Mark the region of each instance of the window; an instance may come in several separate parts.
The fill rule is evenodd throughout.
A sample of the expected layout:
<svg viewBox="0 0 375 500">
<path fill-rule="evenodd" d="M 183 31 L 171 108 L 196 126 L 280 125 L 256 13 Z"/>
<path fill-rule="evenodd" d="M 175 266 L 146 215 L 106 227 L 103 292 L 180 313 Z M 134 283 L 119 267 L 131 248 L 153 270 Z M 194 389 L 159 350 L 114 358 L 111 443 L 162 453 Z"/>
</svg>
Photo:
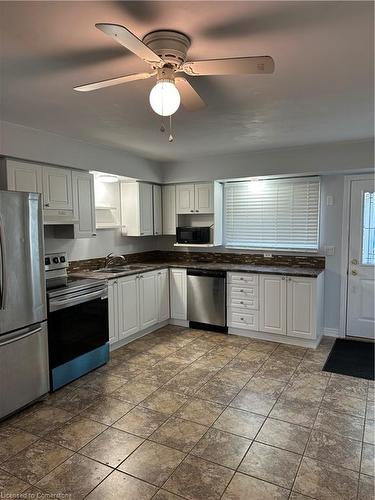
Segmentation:
<svg viewBox="0 0 375 500">
<path fill-rule="evenodd" d="M 319 207 L 320 181 L 318 177 L 303 178 L 262 180 L 235 182 L 226 183 L 224 189 L 224 220 L 225 244 L 229 247 L 240 247 L 268 249 L 301 250 L 317 250 L 319 243 Z"/>
<path fill-rule="evenodd" d="M 362 264 L 367 265 L 375 265 L 375 192 L 365 192 L 363 200 L 363 217 L 362 240 Z"/>
</svg>

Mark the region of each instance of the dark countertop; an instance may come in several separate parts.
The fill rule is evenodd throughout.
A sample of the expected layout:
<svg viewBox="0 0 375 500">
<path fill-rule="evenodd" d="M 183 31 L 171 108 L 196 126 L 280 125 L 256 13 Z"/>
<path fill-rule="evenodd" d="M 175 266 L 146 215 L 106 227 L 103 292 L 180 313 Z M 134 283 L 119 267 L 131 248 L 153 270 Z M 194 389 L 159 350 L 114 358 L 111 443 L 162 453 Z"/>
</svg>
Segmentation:
<svg viewBox="0 0 375 500">
<path fill-rule="evenodd" d="M 120 277 L 132 275 L 150 271 L 168 268 L 187 268 L 207 270 L 217 270 L 231 272 L 238 272 L 266 274 L 276 274 L 292 276 L 307 277 L 316 277 L 325 270 L 320 269 L 304 267 L 255 265 L 247 264 L 215 263 L 171 262 L 163 262 L 131 264 L 131 269 L 127 270 L 123 270 L 119 269 L 119 273 L 107 272 L 99 270 L 93 271 L 79 271 L 71 273 L 71 277 L 105 279 L 115 279 Z"/>
</svg>

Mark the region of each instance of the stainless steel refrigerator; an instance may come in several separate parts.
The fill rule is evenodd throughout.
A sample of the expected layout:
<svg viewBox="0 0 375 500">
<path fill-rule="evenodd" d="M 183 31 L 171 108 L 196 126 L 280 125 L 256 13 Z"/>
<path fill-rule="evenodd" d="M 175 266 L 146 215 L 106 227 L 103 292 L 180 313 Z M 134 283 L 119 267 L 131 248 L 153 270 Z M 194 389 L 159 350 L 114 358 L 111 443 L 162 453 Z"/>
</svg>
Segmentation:
<svg viewBox="0 0 375 500">
<path fill-rule="evenodd" d="M 40 195 L 35 193 L 26 193 L 6 191 L 0 191 L 0 419 L 35 400 L 49 390 L 47 319 L 44 271 L 43 240 L 43 230 Z"/>
</svg>

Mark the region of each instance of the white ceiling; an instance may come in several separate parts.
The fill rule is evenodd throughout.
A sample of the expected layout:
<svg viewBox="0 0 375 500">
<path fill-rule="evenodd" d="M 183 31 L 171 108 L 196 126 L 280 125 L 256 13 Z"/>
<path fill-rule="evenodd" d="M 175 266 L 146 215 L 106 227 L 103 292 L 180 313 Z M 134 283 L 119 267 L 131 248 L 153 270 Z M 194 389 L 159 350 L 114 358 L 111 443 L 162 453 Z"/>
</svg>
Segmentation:
<svg viewBox="0 0 375 500">
<path fill-rule="evenodd" d="M 373 120 L 373 3 L 360 1 L 242 2 L 198 2 L 185 0 L 177 2 L 116 2 L 112 1 L 94 2 L 0 2 L 1 54 L 2 59 L 1 86 L 2 119 L 12 122 L 96 143 L 124 149 L 157 160 L 171 160 L 216 153 L 274 148 L 371 137 Z M 160 119 L 149 109 L 148 96 L 153 81 L 139 81 L 90 93 L 77 93 L 72 90 L 76 85 L 146 70 L 148 66 L 94 27 L 98 21 L 123 24 L 140 37 L 153 30 L 165 28 L 183 31 L 192 38 L 189 60 L 210 58 L 255 55 L 272 55 L 275 61 L 275 74 L 266 76 L 204 77 L 190 79 L 208 105 L 206 109 L 193 113 L 180 109 L 174 116 L 175 142 L 170 144 L 160 132 Z"/>
</svg>

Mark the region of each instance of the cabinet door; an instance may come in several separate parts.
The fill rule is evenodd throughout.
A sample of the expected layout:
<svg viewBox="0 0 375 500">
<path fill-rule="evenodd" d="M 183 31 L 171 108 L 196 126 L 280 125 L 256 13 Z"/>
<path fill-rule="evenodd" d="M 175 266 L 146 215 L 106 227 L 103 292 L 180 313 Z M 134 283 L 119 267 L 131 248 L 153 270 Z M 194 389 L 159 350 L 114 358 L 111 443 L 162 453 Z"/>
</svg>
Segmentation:
<svg viewBox="0 0 375 500">
<path fill-rule="evenodd" d="M 139 207 L 140 215 L 139 213 L 140 227 L 140 235 L 143 236 L 149 235 L 153 235 L 153 206 L 152 185 L 144 183 L 139 183 Z"/>
<path fill-rule="evenodd" d="M 108 305 L 109 327 L 109 340 L 110 344 L 111 344 L 119 340 L 119 319 L 118 296 L 118 285 L 117 280 L 110 280 L 108 283 Z"/>
<path fill-rule="evenodd" d="M 169 275 L 168 268 L 157 272 L 158 288 L 157 286 L 158 292 L 158 320 L 159 322 L 167 320 L 170 316 L 169 293 Z"/>
<path fill-rule="evenodd" d="M 154 225 L 154 229 L 153 233 L 156 235 L 162 234 L 162 199 L 161 186 L 155 185 L 152 186 L 153 192 L 153 211 Z"/>
<path fill-rule="evenodd" d="M 316 334 L 316 291 L 316 279 L 303 277 L 289 277 L 287 280 L 287 335 L 296 337 L 307 338 L 315 338 Z"/>
<path fill-rule="evenodd" d="M 176 215 L 176 185 L 163 185 L 162 188 L 162 198 L 163 212 L 162 216 L 163 230 L 163 235 L 175 235 L 176 233 L 177 220 Z"/>
<path fill-rule="evenodd" d="M 157 277 L 157 271 L 150 272 L 140 275 L 139 282 L 139 286 L 140 294 L 139 292 L 140 316 L 140 329 L 142 330 L 151 326 L 158 322 L 158 310 Z"/>
<path fill-rule="evenodd" d="M 18 162 L 9 160 L 6 162 L 7 180 L 7 189 L 12 191 L 33 192 L 42 193 L 42 166 L 24 162 Z"/>
<path fill-rule="evenodd" d="M 127 337 L 139 331 L 139 288 L 138 284 L 139 282 L 138 275 L 134 275 L 118 279 L 118 286 L 119 310 L 119 338 L 122 339 Z"/>
<path fill-rule="evenodd" d="M 284 276 L 272 275 L 262 275 L 260 279 L 260 331 L 279 334 L 286 335 L 286 281 Z"/>
<path fill-rule="evenodd" d="M 194 184 L 181 184 L 176 186 L 176 214 L 182 214 L 191 213 L 195 211 L 195 200 L 194 202 L 195 193 Z"/>
<path fill-rule="evenodd" d="M 176 269 L 170 269 L 170 296 L 171 318 L 175 319 L 186 320 L 187 318 L 187 286 L 186 269 Z"/>
<path fill-rule="evenodd" d="M 72 177 L 71 170 L 62 168 L 52 167 L 43 167 L 43 185 L 44 207 L 50 209 L 63 209 L 70 210 L 73 208 L 72 193 Z"/>
<path fill-rule="evenodd" d="M 75 226 L 75 232 L 74 234 L 76 238 L 87 238 L 95 236 L 96 223 L 95 218 L 94 180 L 93 175 L 87 172 L 82 172 L 72 171 L 73 197 L 73 209 L 74 217 L 80 221 Z"/>
<path fill-rule="evenodd" d="M 213 194 L 213 183 L 202 183 L 200 184 L 195 184 L 195 212 L 200 213 L 214 213 Z"/>
</svg>

